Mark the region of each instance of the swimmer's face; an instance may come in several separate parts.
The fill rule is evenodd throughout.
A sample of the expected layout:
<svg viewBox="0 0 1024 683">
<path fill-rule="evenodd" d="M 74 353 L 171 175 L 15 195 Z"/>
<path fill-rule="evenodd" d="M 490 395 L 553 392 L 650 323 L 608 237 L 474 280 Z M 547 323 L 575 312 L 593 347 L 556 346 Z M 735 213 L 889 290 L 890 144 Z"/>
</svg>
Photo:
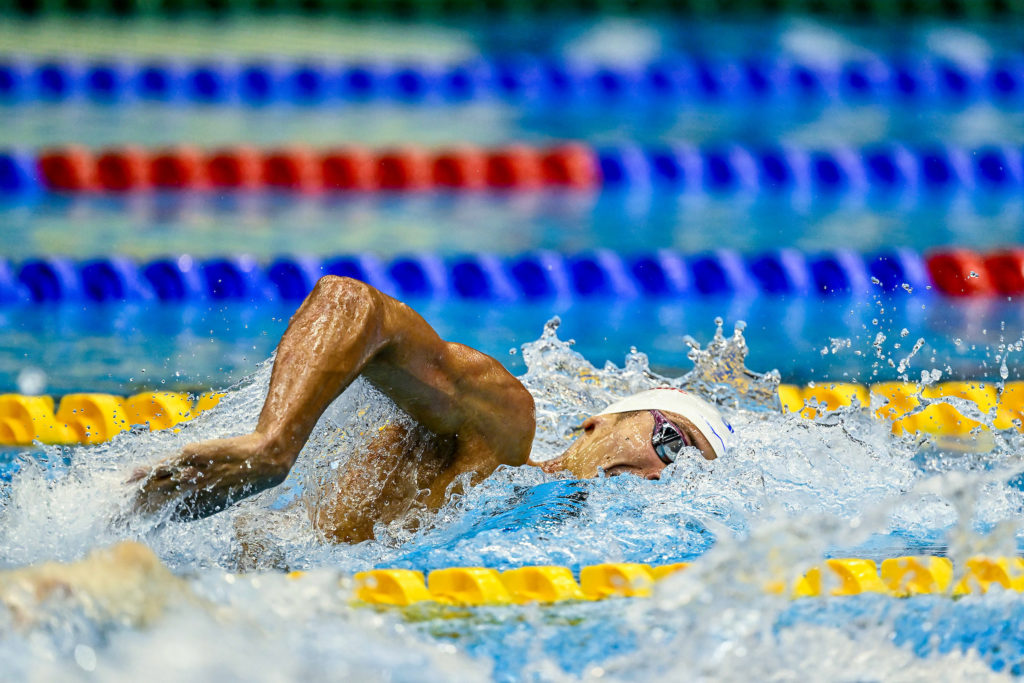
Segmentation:
<svg viewBox="0 0 1024 683">
<path fill-rule="evenodd" d="M 651 441 L 656 421 L 650 411 L 643 410 L 624 413 L 593 416 L 584 421 L 581 426 L 581 434 L 564 454 L 552 460 L 536 464 L 547 472 L 566 470 L 578 478 L 596 477 L 601 469 L 608 475 L 631 474 L 649 479 L 658 479 L 666 465 L 656 453 Z M 710 443 L 688 419 L 675 413 L 662 411 L 663 415 L 684 434 L 707 460 L 716 458 Z M 680 457 L 687 457 L 684 452 Z"/>
</svg>

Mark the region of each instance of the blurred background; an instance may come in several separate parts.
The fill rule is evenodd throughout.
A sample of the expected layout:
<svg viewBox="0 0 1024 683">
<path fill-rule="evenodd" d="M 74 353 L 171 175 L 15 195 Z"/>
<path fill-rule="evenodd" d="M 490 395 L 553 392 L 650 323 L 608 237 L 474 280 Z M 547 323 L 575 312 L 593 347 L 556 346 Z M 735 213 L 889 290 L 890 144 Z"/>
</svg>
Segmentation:
<svg viewBox="0 0 1024 683">
<path fill-rule="evenodd" d="M 354 275 L 410 302 L 447 338 L 482 348 L 521 373 L 518 345 L 538 338 L 547 319 L 562 317 L 560 333 L 597 366 L 637 348 L 663 373 L 688 369 L 684 336 L 708 341 L 717 316 L 746 323 L 752 369 L 779 369 L 785 381 L 877 381 L 939 369 L 945 378 L 1017 378 L 1024 315 L 1014 297 L 1024 290 L 1024 255 L 1018 250 L 1024 207 L 1024 69 L 1018 0 L 389 0 L 1 0 L 0 43 L 0 391 L 27 393 L 201 391 L 231 385 L 269 356 L 299 301 L 322 273 Z"/>
</svg>

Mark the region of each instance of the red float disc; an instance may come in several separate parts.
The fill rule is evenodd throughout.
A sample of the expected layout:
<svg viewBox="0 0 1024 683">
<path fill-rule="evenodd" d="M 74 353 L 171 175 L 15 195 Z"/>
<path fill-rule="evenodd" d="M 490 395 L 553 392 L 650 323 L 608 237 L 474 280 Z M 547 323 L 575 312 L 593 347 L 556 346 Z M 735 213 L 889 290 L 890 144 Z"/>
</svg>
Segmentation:
<svg viewBox="0 0 1024 683">
<path fill-rule="evenodd" d="M 41 178 L 45 186 L 50 190 L 70 192 L 91 191 L 98 189 L 95 160 L 91 152 L 75 145 L 63 148 L 49 150 L 40 155 L 38 163 Z"/>
<path fill-rule="evenodd" d="M 964 248 L 932 253 L 927 260 L 927 265 L 935 285 L 941 292 L 950 296 L 988 296 L 997 293 L 982 255 Z"/>
</svg>

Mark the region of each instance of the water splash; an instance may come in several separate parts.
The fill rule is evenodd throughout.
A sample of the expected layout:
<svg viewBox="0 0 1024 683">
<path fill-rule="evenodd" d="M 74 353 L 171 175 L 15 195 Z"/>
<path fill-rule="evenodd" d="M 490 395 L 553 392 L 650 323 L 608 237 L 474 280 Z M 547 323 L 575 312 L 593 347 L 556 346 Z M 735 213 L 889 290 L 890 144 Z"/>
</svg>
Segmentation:
<svg viewBox="0 0 1024 683">
<path fill-rule="evenodd" d="M 712 398 L 719 403 L 730 405 L 735 408 L 778 408 L 777 389 L 781 379 L 775 370 L 762 374 L 756 373 L 746 368 L 745 363 L 749 351 L 743 332 L 746 326 L 742 320 L 736 323 L 732 337 L 724 338 L 722 318 L 715 318 L 715 334 L 705 350 L 691 337 L 685 337 L 684 342 L 691 347 L 688 357 L 695 365 L 694 369 L 682 378 L 679 383 L 684 387 L 702 395 Z"/>
</svg>

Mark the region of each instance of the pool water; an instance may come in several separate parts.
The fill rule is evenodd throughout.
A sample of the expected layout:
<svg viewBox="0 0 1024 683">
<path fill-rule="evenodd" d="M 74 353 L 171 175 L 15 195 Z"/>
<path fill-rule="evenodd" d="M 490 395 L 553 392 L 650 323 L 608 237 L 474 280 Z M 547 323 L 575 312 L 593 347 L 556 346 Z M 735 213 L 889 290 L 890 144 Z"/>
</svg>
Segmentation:
<svg viewBox="0 0 1024 683">
<path fill-rule="evenodd" d="M 357 453 L 365 432 L 382 419 L 404 419 L 380 394 L 358 381 L 327 411 L 286 483 L 198 523 L 123 515 L 130 493 L 122 483 L 132 468 L 152 461 L 195 439 L 241 433 L 253 427 L 270 374 L 266 363 L 209 412 L 175 432 L 131 432 L 93 448 L 49 448 L 3 487 L 0 532 L 4 566 L 13 567 L 48 558 L 71 560 L 121 538 L 143 539 L 187 585 L 153 581 L 141 591 L 142 599 L 165 605 L 146 627 L 108 607 L 72 598 L 50 600 L 26 623 L 0 621 L 5 662 L 28 677 L 100 675 L 125 679 L 153 665 L 211 680 L 274 679 L 278 672 L 321 678 L 344 674 L 403 681 L 446 676 L 460 680 L 673 677 L 745 680 L 785 667 L 794 677 L 857 680 L 935 675 L 983 679 L 1024 667 L 1024 651 L 1016 634 L 1024 612 L 1020 594 L 999 591 L 957 599 L 871 597 L 792 600 L 763 592 L 766 580 L 794 577 L 825 556 L 885 557 L 928 550 L 961 560 L 974 553 L 1015 554 L 1024 539 L 1016 528 L 1024 500 L 1015 477 L 1023 471 L 1019 432 L 999 433 L 992 453 L 942 452 L 936 444 L 892 436 L 886 424 L 853 410 L 812 421 L 782 413 L 754 392 L 744 395 L 726 385 L 727 414 L 741 438 L 728 456 L 712 462 L 685 457 L 656 482 L 627 477 L 574 482 L 527 467 L 500 470 L 416 525 L 401 522 L 378 529 L 377 540 L 353 546 L 324 545 L 311 529 L 305 510 L 316 503 L 314 483 Z M 376 567 L 490 566 L 501 569 L 534 564 L 583 565 L 608 561 L 664 563 L 699 558 L 690 570 L 659 585 L 652 598 L 587 604 L 401 612 L 350 607 L 350 572 Z M 533 456 L 547 458 L 566 448 L 576 423 L 611 399 L 665 380 L 650 372 L 646 355 L 632 353 L 621 367 L 593 365 L 559 337 L 551 324 L 540 338 L 522 347 L 523 380 L 538 402 L 538 429 Z M 240 577 L 239 529 L 259 529 L 262 569 Z M 724 364 L 733 359 L 741 345 L 735 339 L 701 361 Z M 747 331 L 749 347 L 773 343 L 770 334 Z M 287 579 L 283 568 L 308 570 L 302 579 Z M 754 383 L 767 389 L 777 380 L 767 374 Z M 670 381 L 693 388 L 693 374 Z M 183 590 L 199 598 L 175 598 Z"/>
<path fill-rule="evenodd" d="M 6 229 L 0 235 L 3 257 L 16 262 L 48 253 L 83 259 L 121 255 L 142 259 L 182 253 L 198 257 L 225 256 L 243 252 L 266 262 L 280 255 L 313 254 L 324 256 L 369 252 L 384 257 L 420 252 L 514 254 L 537 248 L 576 253 L 600 246 L 626 254 L 665 248 L 693 253 L 725 248 L 753 254 L 789 247 L 811 252 L 844 248 L 867 253 L 901 247 L 923 252 L 933 248 L 967 245 L 982 252 L 1017 245 L 1024 237 L 1024 202 L 1018 193 L 917 193 L 910 191 L 833 195 L 676 193 L 646 186 L 619 191 L 585 192 L 375 195 L 356 193 L 308 197 L 292 197 L 255 193 L 228 195 L 207 193 L 143 194 L 134 197 L 45 195 L 0 203 L 0 217 Z"/>
<path fill-rule="evenodd" d="M 721 314 L 729 324 L 745 320 L 751 333 L 774 341 L 751 346 L 750 363 L 755 367 L 777 369 L 788 382 L 832 381 L 869 383 L 906 378 L 917 380 L 923 370 L 939 369 L 943 379 L 998 380 L 1005 362 L 1006 380 L 1021 378 L 1024 357 L 1013 348 L 1024 335 L 1024 314 L 1015 302 L 997 301 L 958 302 L 931 296 L 916 296 L 902 292 L 863 298 L 790 299 L 777 297 L 613 300 L 596 299 L 495 305 L 454 300 L 413 300 L 409 302 L 445 339 L 467 344 L 490 354 L 518 374 L 525 368 L 517 347 L 535 337 L 554 313 L 560 315 L 562 335 L 574 341 L 576 349 L 599 366 L 608 361 L 619 363 L 634 345 L 644 350 L 657 370 L 672 375 L 688 369 L 686 334 L 707 343 L 713 331 L 712 321 Z M 125 395 L 150 390 L 201 392 L 223 388 L 248 376 L 273 351 L 295 307 L 293 302 L 273 302 L 254 307 L 248 304 L 146 305 L 85 305 L 14 307 L 0 310 L 0 383 L 30 393 L 66 394 L 87 390 Z M 878 358 L 875 346 L 879 333 L 885 338 L 881 345 L 895 360 L 892 365 Z M 918 352 L 909 356 L 917 341 L 924 339 Z M 898 361 L 910 357 L 901 371 Z"/>
</svg>

